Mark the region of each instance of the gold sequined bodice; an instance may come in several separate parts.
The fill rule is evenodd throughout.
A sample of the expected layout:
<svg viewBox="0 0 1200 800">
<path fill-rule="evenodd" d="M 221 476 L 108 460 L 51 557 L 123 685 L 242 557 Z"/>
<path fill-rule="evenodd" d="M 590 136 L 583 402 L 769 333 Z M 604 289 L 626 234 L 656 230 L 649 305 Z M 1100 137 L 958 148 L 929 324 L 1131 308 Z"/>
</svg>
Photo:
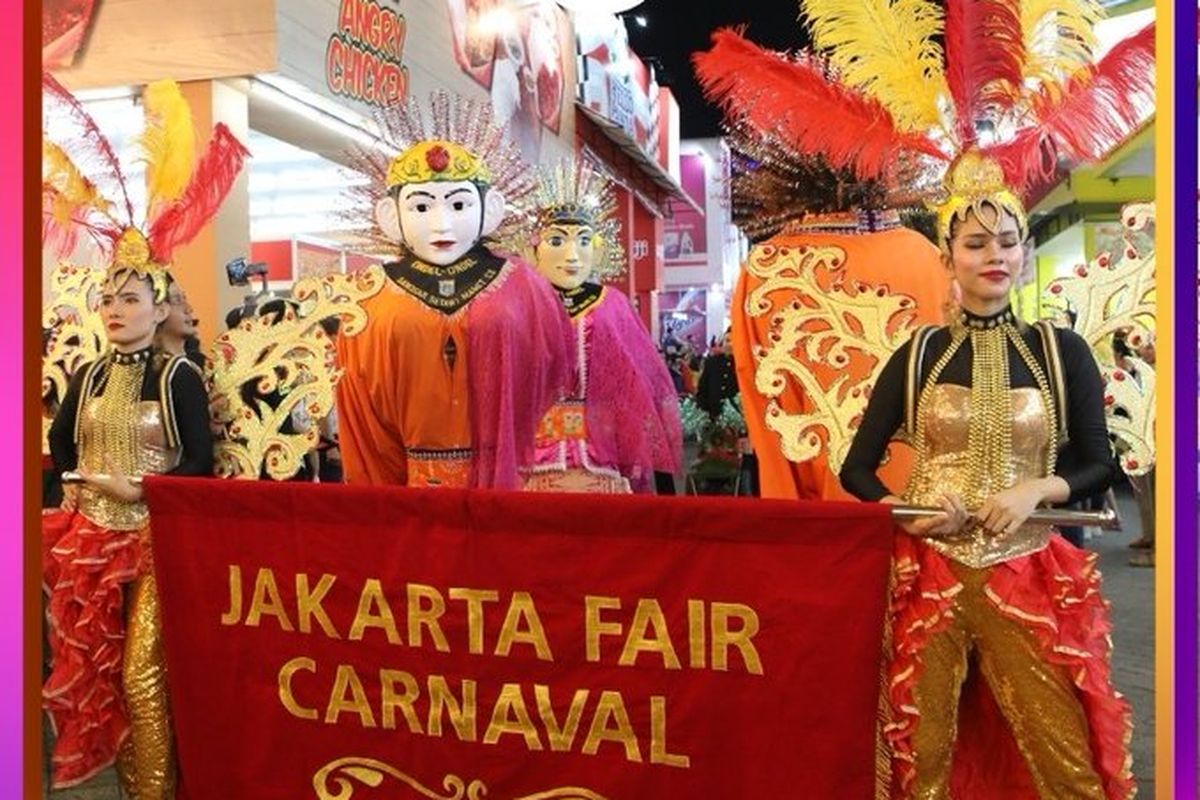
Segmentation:
<svg viewBox="0 0 1200 800">
<path fill-rule="evenodd" d="M 919 412 L 924 417 L 925 457 L 915 470 L 906 493 L 906 501 L 918 505 L 937 506 L 943 492 L 952 491 L 962 497 L 968 509 L 977 508 L 989 495 L 1007 486 L 979 486 L 972 478 L 972 452 L 969 441 L 971 389 L 961 386 L 942 384 L 930 388 Z M 1026 479 L 1044 477 L 1047 453 L 1051 441 L 1048 415 L 1040 390 L 1033 388 L 1010 389 L 1012 421 L 1011 469 L 1004 482 L 1010 485 Z M 1049 541 L 1053 529 L 1046 525 L 1025 524 L 1013 534 L 993 536 L 978 528 L 959 539 L 925 539 L 929 545 L 954 560 L 975 568 L 982 568 L 1042 549 Z"/>
<path fill-rule="evenodd" d="M 145 363 L 126 364 L 112 363 L 109 368 L 102 396 L 84 399 L 80 414 L 79 465 L 92 473 L 108 473 L 111 468 L 105 458 L 127 476 L 165 473 L 179 464 L 181 449 L 168 447 L 160 402 L 140 400 L 145 371 Z M 79 511 L 91 521 L 111 529 L 132 530 L 145 525 L 149 513 L 144 503 L 120 501 L 84 484 L 80 488 Z"/>
</svg>

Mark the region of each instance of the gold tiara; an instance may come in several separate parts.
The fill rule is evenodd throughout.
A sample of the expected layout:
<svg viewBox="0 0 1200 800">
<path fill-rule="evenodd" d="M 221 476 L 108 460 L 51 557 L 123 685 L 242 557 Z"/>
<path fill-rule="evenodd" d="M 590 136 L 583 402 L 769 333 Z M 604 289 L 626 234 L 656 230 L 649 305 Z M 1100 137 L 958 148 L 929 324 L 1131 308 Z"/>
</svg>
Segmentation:
<svg viewBox="0 0 1200 800">
<path fill-rule="evenodd" d="M 948 171 L 944 180 L 944 200 L 935 205 L 938 221 L 939 242 L 947 248 L 953 223 L 963 221 L 968 212 L 973 212 L 981 224 L 992 233 L 991 227 L 998 227 L 1003 214 L 994 216 L 981 212 L 989 207 L 995 211 L 1007 212 L 1016 218 L 1021 238 L 1025 238 L 1028 228 L 1026 212 L 1020 199 L 1006 183 L 1003 170 L 998 162 L 971 149 L 957 158 Z"/>
<path fill-rule="evenodd" d="M 127 227 L 121 234 L 116 244 L 113 257 L 106 273 L 106 280 L 117 280 L 121 275 L 132 274 L 150 281 L 155 303 L 165 302 L 168 291 L 168 274 L 166 266 L 155 262 L 152 258 L 149 243 L 145 235 L 137 228 Z"/>
<path fill-rule="evenodd" d="M 386 182 L 388 190 L 411 183 L 471 181 L 485 186 L 491 184 L 491 174 L 481 159 L 461 145 L 445 140 L 435 139 L 416 143 L 394 158 L 389 165 Z"/>
</svg>

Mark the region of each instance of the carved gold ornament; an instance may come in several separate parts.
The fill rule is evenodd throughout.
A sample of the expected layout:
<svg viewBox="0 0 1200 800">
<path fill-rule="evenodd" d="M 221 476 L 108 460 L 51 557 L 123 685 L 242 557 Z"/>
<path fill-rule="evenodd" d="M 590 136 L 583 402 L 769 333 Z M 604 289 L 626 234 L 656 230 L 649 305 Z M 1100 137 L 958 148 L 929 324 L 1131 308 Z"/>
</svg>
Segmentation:
<svg viewBox="0 0 1200 800">
<path fill-rule="evenodd" d="M 212 421 L 219 430 L 216 446 L 216 471 L 219 477 L 257 479 L 263 471 L 274 480 L 285 480 L 297 474 L 306 455 L 319 444 L 318 425 L 334 408 L 334 389 L 342 374 L 336 365 L 335 346 L 320 324 L 324 319 L 340 318 L 340 335 L 353 336 L 364 328 L 368 318 L 361 304 L 381 290 L 386 276 L 379 266 L 351 274 L 333 274 L 305 279 L 295 284 L 293 299 L 298 308 L 289 307 L 278 316 L 249 316 L 214 340 L 206 369 Z"/>
<path fill-rule="evenodd" d="M 870 390 L 890 355 L 911 337 L 916 321 L 916 302 L 911 296 L 890 292 L 886 285 L 874 286 L 852 280 L 844 273 L 847 257 L 843 249 L 833 246 L 779 246 L 767 243 L 753 247 L 744 268 L 761 282 L 746 295 L 745 312 L 752 318 L 771 315 L 767 339 L 754 348 L 756 389 L 767 399 L 765 425 L 779 436 L 782 454 L 792 462 L 804 462 L 825 453 L 831 470 L 839 471 L 867 405 Z M 799 411 L 784 408 L 781 399 L 787 389 L 798 382 L 811 410 Z"/>
<path fill-rule="evenodd" d="M 98 358 L 107 343 L 99 310 L 101 289 L 105 276 L 105 270 L 60 261 L 50 276 L 50 301 L 43 307 L 42 326 L 46 336 L 43 350 L 42 377 L 43 419 L 43 452 L 48 452 L 48 430 L 59 405 L 65 397 L 71 378 L 78 368 Z"/>
<path fill-rule="evenodd" d="M 1102 372 L 1106 383 L 1105 400 L 1108 431 L 1116 438 L 1116 448 L 1123 468 L 1129 476 L 1143 476 L 1154 467 L 1156 451 L 1154 437 L 1155 417 L 1156 377 L 1153 367 L 1140 359 L 1130 358 L 1137 377 L 1119 368 L 1105 367 Z"/>
<path fill-rule="evenodd" d="M 383 762 L 369 758 L 352 756 L 336 759 L 323 767 L 313 776 L 313 787 L 318 800 L 351 800 L 355 792 L 355 783 L 371 788 L 378 788 L 389 778 L 406 786 L 419 796 L 431 800 L 483 800 L 488 793 L 486 785 L 479 778 L 468 783 L 455 774 L 446 775 L 442 782 L 442 792 L 428 788 L 411 776 Z M 603 796 L 590 790 L 576 787 L 564 787 L 515 798 L 511 800 L 607 800 Z"/>
<path fill-rule="evenodd" d="M 1105 380 L 1105 406 L 1109 431 L 1115 438 L 1123 469 L 1131 476 L 1143 475 L 1154 467 L 1156 456 L 1154 439 L 1156 382 L 1154 367 L 1137 357 L 1129 358 L 1131 371 L 1117 367 L 1112 350 L 1113 333 L 1125 330 L 1128 343 L 1134 350 L 1153 342 L 1156 325 L 1156 255 L 1153 247 L 1154 203 L 1129 204 L 1122 210 L 1123 246 L 1120 253 L 1101 252 L 1090 264 L 1077 266 L 1073 275 L 1052 281 L 1046 289 L 1046 303 L 1065 317 L 1068 310 L 1075 314 L 1073 328 L 1091 347 Z"/>
</svg>

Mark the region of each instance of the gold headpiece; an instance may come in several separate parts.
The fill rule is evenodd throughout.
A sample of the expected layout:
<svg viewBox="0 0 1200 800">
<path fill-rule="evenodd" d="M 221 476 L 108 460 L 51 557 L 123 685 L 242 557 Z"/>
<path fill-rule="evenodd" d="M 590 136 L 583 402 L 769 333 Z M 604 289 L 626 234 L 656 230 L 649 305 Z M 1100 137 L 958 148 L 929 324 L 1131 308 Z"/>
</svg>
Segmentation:
<svg viewBox="0 0 1200 800">
<path fill-rule="evenodd" d="M 996 161 L 972 150 L 961 155 L 950 168 L 944 181 L 945 199 L 936 205 L 939 243 L 944 249 L 948 249 L 954 223 L 962 223 L 969 213 L 973 213 L 982 226 L 992 234 L 996 234 L 1006 212 L 1016 219 L 1021 239 L 1026 237 L 1028 230 L 1027 216 L 1022 202 L 1006 183 L 1003 169 Z"/>
<path fill-rule="evenodd" d="M 1103 12 L 1097 0 L 1026 3 L 1016 0 L 903 0 L 800 0 L 813 52 L 799 56 L 762 50 L 733 29 L 716 31 L 712 50 L 695 56 L 698 77 L 709 99 L 723 107 L 735 127 L 768 141 L 767 156 L 783 151 L 789 157 L 768 166 L 767 191 L 787 193 L 795 159 L 817 158 L 841 184 L 847 171 L 864 189 L 881 182 L 895 204 L 901 189 L 936 190 L 936 181 L 912 180 L 921 172 L 939 176 L 955 171 L 947 182 L 950 206 L 941 210 L 943 243 L 948 222 L 967 208 L 1016 211 L 1015 197 L 1040 190 L 1056 180 L 1060 163 L 1091 163 L 1102 158 L 1145 122 L 1154 104 L 1155 25 L 1115 43 L 1099 60 L 1095 27 Z"/>
<path fill-rule="evenodd" d="M 165 265 L 157 263 L 152 259 L 149 244 L 144 234 L 136 228 L 130 227 L 123 231 L 115 246 L 113 257 L 105 275 L 105 283 L 122 284 L 130 275 L 150 281 L 155 304 L 166 302 L 168 290 L 168 270 Z"/>
<path fill-rule="evenodd" d="M 387 189 L 414 183 L 470 181 L 483 186 L 490 185 L 491 175 L 486 166 L 477 156 L 460 145 L 453 142 L 441 140 L 431 140 L 418 143 L 410 147 L 391 161 L 388 171 Z"/>
<path fill-rule="evenodd" d="M 530 247 L 535 244 L 545 228 L 553 223 L 587 225 L 593 229 L 599 254 L 593 269 L 594 276 L 601 280 L 615 277 L 625 270 L 625 251 L 620 239 L 620 226 L 617 216 L 617 201 L 610 181 L 585 162 L 564 160 L 551 168 L 543 168 L 538 171 L 538 183 L 533 196 L 533 215 L 521 234 L 521 242 L 512 249 L 525 252 L 528 257 Z"/>
</svg>

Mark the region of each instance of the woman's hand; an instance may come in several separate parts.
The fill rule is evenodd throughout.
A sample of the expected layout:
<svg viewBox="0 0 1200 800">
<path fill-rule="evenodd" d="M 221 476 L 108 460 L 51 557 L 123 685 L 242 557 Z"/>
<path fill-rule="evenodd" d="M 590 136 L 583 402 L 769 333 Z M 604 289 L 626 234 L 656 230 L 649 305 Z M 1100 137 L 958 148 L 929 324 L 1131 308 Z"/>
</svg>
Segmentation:
<svg viewBox="0 0 1200 800">
<path fill-rule="evenodd" d="M 69 483 L 64 483 L 62 487 L 63 493 L 63 497 L 60 506 L 61 510 L 68 513 L 76 511 L 78 507 L 78 496 L 79 488 L 77 484 Z"/>
<path fill-rule="evenodd" d="M 1017 530 L 1046 498 L 1044 488 L 1041 480 L 1028 480 L 993 495 L 986 500 L 975 514 L 976 518 L 987 533 L 991 535 L 1011 534 Z"/>
<path fill-rule="evenodd" d="M 81 468 L 79 472 L 85 482 L 100 491 L 119 500 L 127 502 L 136 502 L 142 500 L 142 490 L 140 486 L 131 482 L 112 461 L 110 457 L 106 456 L 105 461 L 106 474 L 102 475 L 91 473 Z"/>
<path fill-rule="evenodd" d="M 969 520 L 969 515 L 961 499 L 956 493 L 948 492 L 942 495 L 939 502 L 941 513 L 897 523 L 909 535 L 924 538 L 948 538 L 962 533 Z M 904 504 L 901 499 L 890 495 L 881 501 L 887 504 L 897 505 Z"/>
</svg>

